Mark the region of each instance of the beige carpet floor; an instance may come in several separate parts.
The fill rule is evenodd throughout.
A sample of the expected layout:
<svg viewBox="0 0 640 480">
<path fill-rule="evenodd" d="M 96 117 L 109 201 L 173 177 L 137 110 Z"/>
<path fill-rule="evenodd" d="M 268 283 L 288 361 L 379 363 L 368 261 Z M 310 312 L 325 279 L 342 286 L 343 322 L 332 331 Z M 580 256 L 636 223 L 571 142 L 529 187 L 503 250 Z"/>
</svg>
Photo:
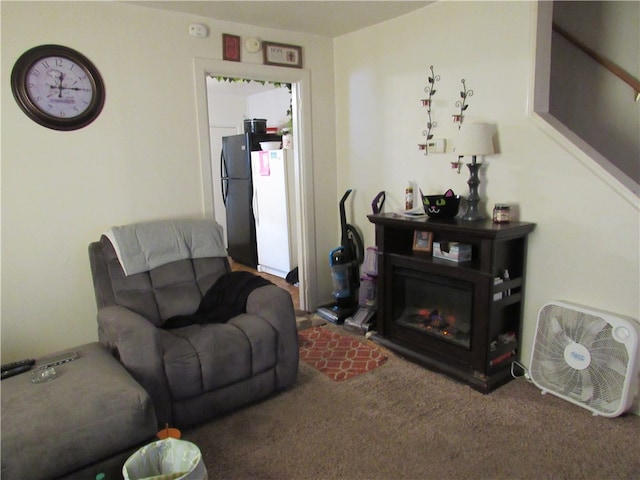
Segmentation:
<svg viewBox="0 0 640 480">
<path fill-rule="evenodd" d="M 183 432 L 183 438 L 197 444 L 201 449 L 210 479 L 569 479 L 640 479 L 640 417 L 629 415 L 613 419 L 592 416 L 590 412 L 550 395 L 542 396 L 535 386 L 522 379 L 515 380 L 488 395 L 483 395 L 461 384 L 390 354 L 388 362 L 373 371 L 342 382 L 335 382 L 301 361 L 297 383 L 291 388 L 266 400 Z M 329 324 L 325 327 L 340 332 L 340 327 Z"/>
</svg>

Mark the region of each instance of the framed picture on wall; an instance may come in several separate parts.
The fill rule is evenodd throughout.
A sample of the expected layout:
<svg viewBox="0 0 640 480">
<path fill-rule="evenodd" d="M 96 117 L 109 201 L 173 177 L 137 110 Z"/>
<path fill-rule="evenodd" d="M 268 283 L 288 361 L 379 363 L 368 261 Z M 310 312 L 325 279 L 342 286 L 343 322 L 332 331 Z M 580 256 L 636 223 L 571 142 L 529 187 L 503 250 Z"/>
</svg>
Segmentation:
<svg viewBox="0 0 640 480">
<path fill-rule="evenodd" d="M 269 65 L 284 66 L 291 67 L 302 68 L 302 47 L 265 41 L 263 41 L 263 63 Z"/>
<path fill-rule="evenodd" d="M 227 34 L 222 34 L 223 52 L 223 60 L 235 61 L 240 62 L 240 36 L 233 35 Z"/>
<path fill-rule="evenodd" d="M 432 253 L 433 237 L 433 233 L 426 231 L 414 231 L 413 250 L 414 252 L 427 253 Z"/>
</svg>

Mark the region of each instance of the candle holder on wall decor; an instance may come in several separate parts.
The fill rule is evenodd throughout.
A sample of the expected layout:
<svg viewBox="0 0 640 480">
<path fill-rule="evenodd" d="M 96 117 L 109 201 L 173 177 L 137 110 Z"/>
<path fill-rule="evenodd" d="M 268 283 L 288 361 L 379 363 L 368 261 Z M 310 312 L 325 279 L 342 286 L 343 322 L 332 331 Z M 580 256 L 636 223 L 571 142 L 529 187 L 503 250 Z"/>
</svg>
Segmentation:
<svg viewBox="0 0 640 480">
<path fill-rule="evenodd" d="M 458 129 L 460 129 L 464 119 L 464 115 L 469 106 L 467 103 L 467 98 L 473 96 L 473 90 L 466 88 L 465 79 L 461 79 L 462 87 L 460 94 L 461 100 L 456 101 L 455 106 L 459 109 L 459 113 L 453 114 L 453 119 L 454 123 L 458 123 Z"/>
<path fill-rule="evenodd" d="M 458 129 L 460 129 L 462 125 L 464 119 L 464 115 L 469 106 L 467 103 L 467 98 L 473 96 L 473 90 L 467 89 L 466 86 L 465 79 L 461 79 L 462 87 L 460 94 L 461 100 L 456 101 L 455 106 L 459 109 L 459 113 L 453 114 L 453 119 L 454 123 L 458 123 Z M 461 171 L 462 162 L 459 156 L 457 161 L 451 162 L 451 168 L 456 170 L 459 175 Z"/>
<path fill-rule="evenodd" d="M 428 146 L 429 142 L 433 137 L 432 131 L 438 124 L 432 120 L 432 98 L 436 91 L 434 87 L 436 82 L 440 80 L 440 76 L 434 74 L 434 70 L 433 66 L 429 66 L 431 74 L 428 78 L 429 85 L 424 88 L 425 93 L 427 94 L 427 98 L 422 99 L 421 102 L 422 106 L 427 108 L 427 128 L 422 133 L 426 141 L 418 145 L 418 148 L 423 151 L 425 156 L 428 155 Z"/>
</svg>

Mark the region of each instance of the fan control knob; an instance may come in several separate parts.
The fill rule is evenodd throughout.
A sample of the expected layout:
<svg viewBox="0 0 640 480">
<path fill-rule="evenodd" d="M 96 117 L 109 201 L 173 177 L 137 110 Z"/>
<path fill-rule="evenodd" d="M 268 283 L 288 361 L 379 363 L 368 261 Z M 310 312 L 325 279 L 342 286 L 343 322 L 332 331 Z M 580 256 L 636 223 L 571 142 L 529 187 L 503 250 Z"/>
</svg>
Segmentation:
<svg viewBox="0 0 640 480">
<path fill-rule="evenodd" d="M 623 326 L 618 326 L 613 329 L 613 331 L 612 335 L 615 340 L 621 343 L 624 343 L 628 341 L 631 335 L 630 331 L 625 327 Z"/>
</svg>

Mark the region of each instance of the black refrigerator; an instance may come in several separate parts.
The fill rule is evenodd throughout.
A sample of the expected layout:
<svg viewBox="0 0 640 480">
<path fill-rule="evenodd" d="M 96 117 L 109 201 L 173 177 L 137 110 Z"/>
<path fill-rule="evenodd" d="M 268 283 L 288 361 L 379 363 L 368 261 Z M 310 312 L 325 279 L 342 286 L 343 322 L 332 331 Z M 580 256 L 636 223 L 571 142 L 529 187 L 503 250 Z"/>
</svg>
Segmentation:
<svg viewBox="0 0 640 480">
<path fill-rule="evenodd" d="M 259 143 L 269 141 L 281 141 L 281 135 L 244 133 L 237 135 L 222 137 L 222 149 L 220 163 L 222 197 L 226 211 L 226 226 L 228 245 L 228 254 L 234 261 L 253 268 L 257 268 L 258 258 L 256 239 L 255 221 L 253 211 L 253 191 L 251 169 L 251 151 L 257 151 L 261 149 Z"/>
</svg>

